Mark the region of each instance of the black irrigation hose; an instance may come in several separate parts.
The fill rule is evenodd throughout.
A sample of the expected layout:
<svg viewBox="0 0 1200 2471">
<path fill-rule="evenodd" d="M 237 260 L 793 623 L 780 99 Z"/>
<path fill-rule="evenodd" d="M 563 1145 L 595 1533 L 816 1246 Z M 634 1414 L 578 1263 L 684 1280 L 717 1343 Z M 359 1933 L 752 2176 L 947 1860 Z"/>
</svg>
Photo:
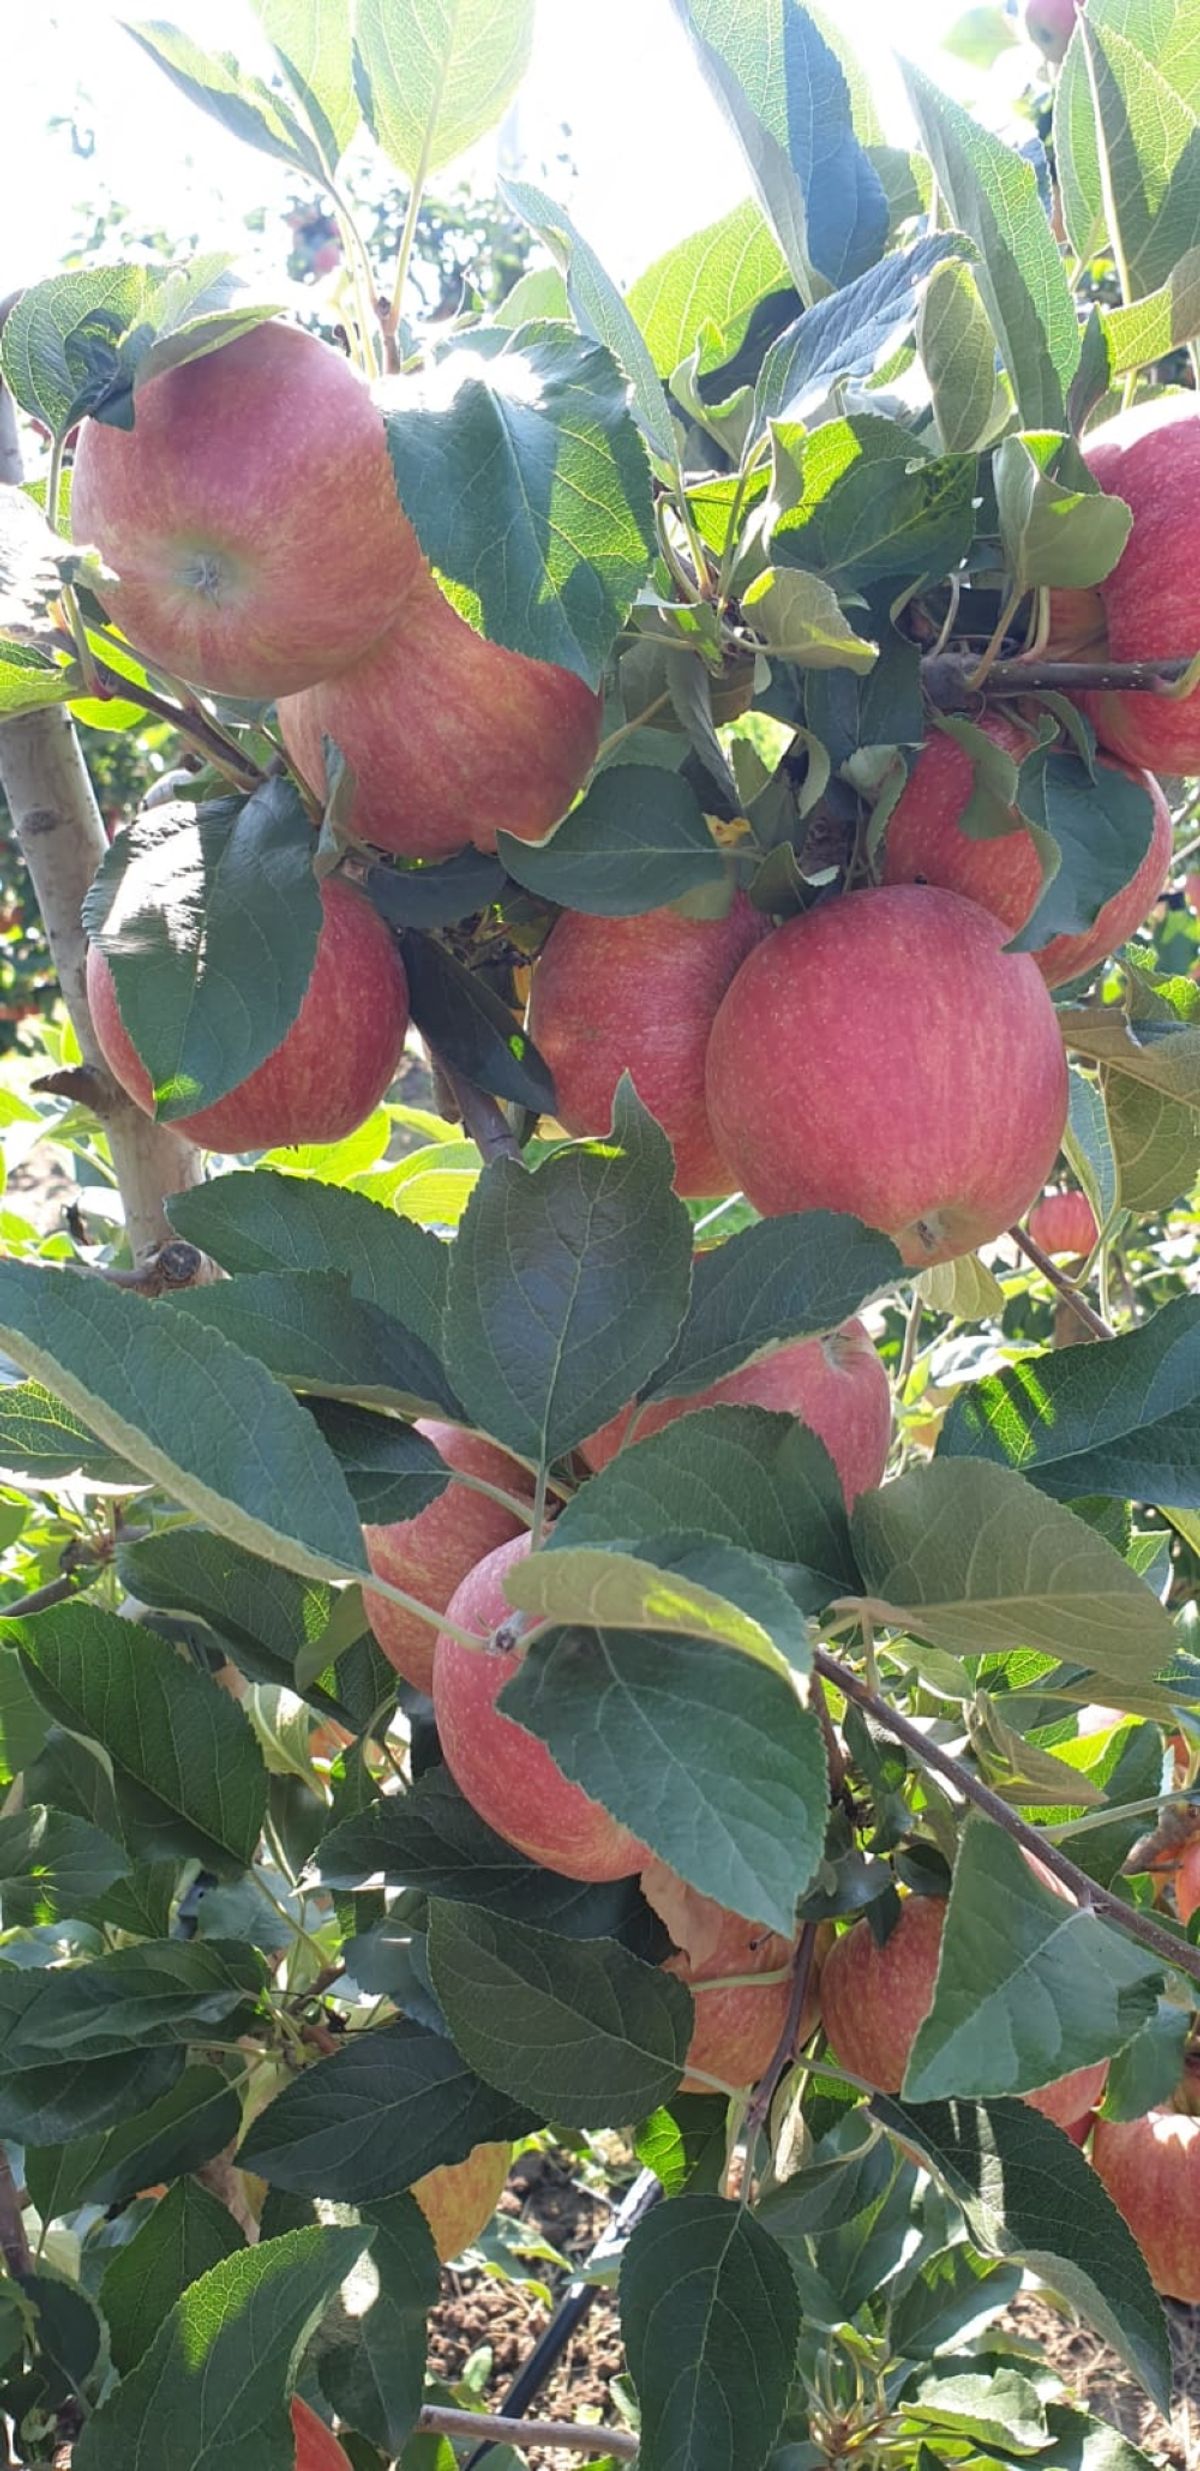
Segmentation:
<svg viewBox="0 0 1200 2471">
<path fill-rule="evenodd" d="M 550 2322 L 495 2410 L 503 2418 L 525 2417 L 577 2326 L 586 2318 L 602 2286 L 579 2275 L 571 2281 Z M 655 2174 L 647 2170 L 640 2172 L 598 2242 L 588 2254 L 588 2266 L 608 2248 L 623 2246 L 637 2223 L 659 2200 L 664 2192 Z M 490 2438 L 478 2446 L 468 2458 L 463 2471 L 475 2471 L 498 2441 Z"/>
</svg>

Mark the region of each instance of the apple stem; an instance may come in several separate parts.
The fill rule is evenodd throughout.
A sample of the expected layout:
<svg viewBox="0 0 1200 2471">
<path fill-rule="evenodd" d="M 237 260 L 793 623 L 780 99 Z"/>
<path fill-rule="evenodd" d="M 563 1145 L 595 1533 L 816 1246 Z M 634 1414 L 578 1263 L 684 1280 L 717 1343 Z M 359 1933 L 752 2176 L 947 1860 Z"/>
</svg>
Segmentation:
<svg viewBox="0 0 1200 2471">
<path fill-rule="evenodd" d="M 743 2123 L 742 2136 L 746 2157 L 743 2188 L 748 2194 L 753 2177 L 755 2149 L 759 2135 L 767 2120 L 776 2091 L 793 2057 L 811 1977 L 817 1938 L 817 1924 L 809 1920 L 801 1929 L 793 1961 L 792 1986 L 787 2013 L 778 2043 L 766 2070 L 756 2089 Z"/>
<path fill-rule="evenodd" d="M 1092 1879 L 961 1762 L 934 1742 L 921 1728 L 866 1685 L 852 1669 L 820 1647 L 814 1651 L 814 1670 L 911 1751 L 920 1763 L 945 1779 L 962 1799 L 973 1803 L 1068 1887 L 1081 1906 L 1086 1906 L 1156 1954 L 1167 1965 L 1200 1982 L 1200 1946 L 1194 1946 Z"/>
<path fill-rule="evenodd" d="M 1017 1247 L 1064 1300 L 1094 1338 L 1109 1340 L 1117 1335 L 1109 1322 L 1092 1307 L 1039 1244 L 1022 1228 L 1014 1226 L 1007 1232 Z"/>
<path fill-rule="evenodd" d="M 429 1051 L 438 1078 L 444 1085 L 458 1111 L 465 1132 L 475 1143 L 485 1163 L 505 1156 L 521 1163 L 520 1145 L 497 1100 L 477 1086 L 439 1052 L 431 1047 Z"/>
<path fill-rule="evenodd" d="M 537 2421 L 432 2405 L 422 2408 L 417 2425 L 420 2432 L 531 2447 L 555 2448 L 632 2462 L 640 2450 L 640 2439 L 632 2434 L 609 2427 L 553 2421 Z"/>
</svg>

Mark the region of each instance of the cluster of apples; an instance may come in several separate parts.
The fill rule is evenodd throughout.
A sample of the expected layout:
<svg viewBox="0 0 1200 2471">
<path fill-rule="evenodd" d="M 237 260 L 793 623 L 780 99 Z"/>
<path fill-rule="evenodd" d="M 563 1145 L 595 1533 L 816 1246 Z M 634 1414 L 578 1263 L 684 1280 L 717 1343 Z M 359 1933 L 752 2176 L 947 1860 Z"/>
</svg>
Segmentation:
<svg viewBox="0 0 1200 2471">
<path fill-rule="evenodd" d="M 147 665 L 189 685 L 246 703 L 274 702 L 288 757 L 316 795 L 325 791 L 324 739 L 335 740 L 357 777 L 348 828 L 383 852 L 439 860 L 470 846 L 494 850 L 497 830 L 539 840 L 560 820 L 594 762 L 602 703 L 575 675 L 485 641 L 455 610 L 433 578 L 397 496 L 381 405 L 340 355 L 299 329 L 271 320 L 208 355 L 157 375 L 139 391 L 132 431 L 85 421 L 72 474 L 74 536 L 97 548 L 117 579 L 103 587 L 106 610 Z M 278 1049 L 223 1098 L 180 1123 L 195 1140 L 224 1152 L 343 1138 L 379 1103 L 399 1064 L 409 1017 L 405 974 L 393 939 L 377 912 L 347 885 L 322 885 L 323 921 L 312 978 L 298 1016 Z M 87 983 L 98 1039 L 115 1078 L 140 1107 L 153 1111 L 151 1080 L 122 1022 L 109 962 L 93 947 Z"/>
</svg>

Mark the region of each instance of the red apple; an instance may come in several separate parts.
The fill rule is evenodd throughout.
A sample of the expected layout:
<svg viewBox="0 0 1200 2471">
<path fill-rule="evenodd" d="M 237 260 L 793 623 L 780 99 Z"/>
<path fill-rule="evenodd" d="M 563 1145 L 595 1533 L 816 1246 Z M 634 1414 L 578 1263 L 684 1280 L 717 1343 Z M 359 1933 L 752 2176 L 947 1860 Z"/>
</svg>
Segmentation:
<svg viewBox="0 0 1200 2471">
<path fill-rule="evenodd" d="M 1184 882 L 1184 895 L 1188 906 L 1196 916 L 1200 916 L 1200 871 L 1192 870 L 1187 873 Z"/>
<path fill-rule="evenodd" d="M 460 2163 L 436 2167 L 416 2182 L 410 2191 L 427 2219 L 440 2262 L 446 2263 L 472 2244 L 490 2222 L 510 2169 L 513 2149 L 509 2143 L 478 2144 Z"/>
<path fill-rule="evenodd" d="M 706 1092 L 712 1129 L 733 1179 L 764 1216 L 821 1208 L 850 1212 L 891 1235 L 909 1267 L 922 1268 L 986 1244 L 1022 1215 L 1054 1166 L 1066 1119 L 1068 1084 L 1062 1041 L 1050 997 L 1031 956 L 1003 952 L 1004 930 L 979 906 L 941 889 L 899 884 L 840 897 L 784 924 L 750 954 L 719 1007 L 709 1045 Z"/>
<path fill-rule="evenodd" d="M 723 920 L 694 920 L 666 908 L 627 918 L 594 917 L 568 911 L 558 917 L 534 970 L 529 1012 L 530 1033 L 555 1077 L 557 1119 L 574 1135 L 601 1135 L 610 1128 L 614 1095 L 622 1072 L 630 1072 L 640 1099 L 666 1132 L 675 1154 L 675 1190 L 688 1197 L 727 1194 L 734 1186 L 713 1139 L 705 1101 L 705 1055 L 715 1014 L 741 963 L 768 930 L 762 916 L 740 892 Z"/>
<path fill-rule="evenodd" d="M 419 544 L 399 505 L 381 412 L 346 360 L 308 333 L 269 321 L 212 353 L 152 378 L 135 396 L 135 426 L 129 432 L 88 420 L 81 430 L 73 471 L 72 521 L 75 540 L 96 546 L 121 581 L 102 590 L 105 608 L 141 656 L 198 686 L 241 698 L 268 698 L 307 686 L 355 661 L 397 617 L 421 571 Z"/>
<path fill-rule="evenodd" d="M 649 1858 L 647 1849 L 561 1771 L 545 1745 L 496 1708 L 497 1694 L 518 1669 L 519 1656 L 489 1648 L 474 1651 L 444 1632 L 436 1642 L 432 1695 L 445 1760 L 462 1792 L 487 1824 L 530 1858 L 568 1877 L 597 1882 L 629 1876 Z M 513 1616 L 504 1589 L 505 1572 L 531 1548 L 527 1532 L 490 1551 L 459 1585 L 446 1610 L 457 1625 L 486 1637 Z"/>
<path fill-rule="evenodd" d="M 1177 1915 L 1185 1926 L 1200 1908 L 1200 1835 L 1188 1842 L 1182 1854 L 1174 1875 L 1174 1892 Z"/>
<path fill-rule="evenodd" d="M 664 1400 L 638 1411 L 634 1440 L 641 1440 L 682 1416 L 713 1405 L 752 1405 L 792 1415 L 816 1432 L 834 1461 L 848 1508 L 861 1492 L 875 1488 L 882 1480 L 891 1440 L 892 1404 L 888 1376 L 863 1324 L 855 1319 L 827 1336 L 795 1342 L 720 1379 L 695 1396 Z M 622 1446 L 634 1408 L 628 1406 L 581 1446 L 583 1455 L 594 1471 L 606 1466 Z"/>
<path fill-rule="evenodd" d="M 370 1567 L 378 1575 L 443 1613 L 464 1577 L 492 1550 L 524 1532 L 520 1520 L 487 1496 L 452 1482 L 437 1499 L 411 1519 L 363 1527 Z M 392 1665 L 413 1687 L 431 1693 L 436 1635 L 434 1627 L 368 1588 L 363 1600 L 375 1638 Z M 416 1426 L 450 1467 L 522 1496 L 532 1491 L 528 1471 L 495 1445 L 456 1426 L 420 1419 Z"/>
<path fill-rule="evenodd" d="M 291 2419 L 296 2440 L 295 2471 L 351 2471 L 349 2459 L 326 2423 L 300 2397 L 294 2397 L 291 2404 Z"/>
<path fill-rule="evenodd" d="M 899 1920 L 882 1947 L 878 1946 L 868 1923 L 861 1919 L 833 1945 L 824 1963 L 820 1988 L 822 2022 L 835 2061 L 884 2093 L 899 2094 L 917 2030 L 932 2007 L 946 1908 L 945 1899 L 908 1896 L 902 1904 Z M 1107 2076 L 1107 2062 L 1102 2061 L 1070 2073 L 1020 2098 L 1062 2127 L 1074 2126 L 1100 2099 Z M 1044 1884 L 1065 1896 L 1067 1892 L 1036 1862 L 1032 1864 Z"/>
<path fill-rule="evenodd" d="M 1082 1191 L 1075 1190 L 1050 1193 L 1041 1199 L 1028 1214 L 1029 1235 L 1048 1255 L 1081 1258 L 1090 1254 L 1099 1237 L 1099 1229 L 1092 1203 Z"/>
<path fill-rule="evenodd" d="M 1102 425 L 1082 442 L 1085 459 L 1100 488 L 1125 500 L 1133 514 L 1133 526 L 1120 560 L 1097 589 L 1104 613 L 1108 653 L 1114 662 L 1191 657 L 1200 649 L 1200 566 L 1193 538 L 1192 511 L 1200 494 L 1200 417 L 1194 392 L 1175 392 L 1138 405 Z M 1091 721 L 1101 743 L 1132 764 L 1168 774 L 1200 774 L 1200 688 L 1181 700 L 1143 690 L 1080 691 L 1073 698 Z M 1052 644 L 1057 654 L 1061 644 L 1060 605 L 1066 596 L 1052 596 Z M 1068 632 L 1076 604 L 1067 599 Z"/>
<path fill-rule="evenodd" d="M 499 829 L 529 841 L 541 840 L 561 819 L 593 764 L 599 741 L 602 702 L 575 674 L 489 642 L 458 615 L 425 568 L 394 629 L 355 667 L 280 702 L 278 716 L 287 752 L 298 773 L 319 796 L 326 789 L 322 737 L 334 740 L 355 772 L 356 786 L 347 821 L 358 838 L 392 853 L 436 860 L 468 844 L 493 851 Z"/>
<path fill-rule="evenodd" d="M 677 1947 L 662 1968 L 686 1983 L 694 1999 L 695 2019 L 681 2091 L 709 2091 L 700 2078 L 709 2076 L 736 2088 L 755 2084 L 767 2069 L 786 2023 L 791 1993 L 792 1942 L 725 1909 L 687 1884 L 657 1858 L 641 1874 L 642 1893 L 667 1926 Z M 797 2033 L 797 2046 L 810 2038 L 819 2016 L 816 1966 Z M 776 1976 L 761 1983 L 731 1979 L 750 1975 Z"/>
<path fill-rule="evenodd" d="M 972 759 L 954 738 L 939 730 L 926 742 L 887 826 L 885 882 L 935 884 L 977 902 L 998 918 L 1010 936 L 1020 931 L 1036 906 L 1041 893 L 1041 871 L 1033 841 L 1018 825 L 1010 834 L 976 839 L 958 828 L 973 787 Z M 1058 935 L 1032 955 L 1048 986 L 1056 987 L 1084 974 L 1125 941 L 1144 920 L 1161 893 L 1170 867 L 1173 834 L 1170 813 L 1157 781 L 1123 764 L 1108 766 L 1136 779 L 1152 798 L 1153 824 L 1149 848 L 1131 879 L 1105 904 L 1090 928 L 1076 935 Z M 1019 762 L 1034 744 L 1033 734 L 1003 714 L 991 712 L 979 724 L 988 738 Z"/>
<path fill-rule="evenodd" d="M 1026 0 L 1024 23 L 1027 38 L 1039 48 L 1052 63 L 1061 63 L 1069 44 L 1080 0 Z"/>
<path fill-rule="evenodd" d="M 1169 2111 L 1154 2110 L 1128 2123 L 1097 2119 L 1092 2146 L 1092 2164 L 1137 2242 L 1156 2290 L 1192 2306 L 1200 2302 L 1200 2118 Z"/>
<path fill-rule="evenodd" d="M 408 991 L 400 956 L 386 923 L 365 899 L 348 887 L 329 879 L 321 885 L 323 917 L 312 975 L 298 1014 L 278 1047 L 242 1082 L 212 1104 L 177 1122 L 177 1130 L 211 1149 L 233 1154 L 289 1144 L 334 1142 L 353 1132 L 383 1097 L 398 1069 L 408 1024 Z M 107 1064 L 121 1087 L 147 1115 L 154 1112 L 152 1082 L 121 1020 L 113 974 L 105 955 L 93 944 L 87 954 L 87 993 L 96 1033 Z"/>
</svg>

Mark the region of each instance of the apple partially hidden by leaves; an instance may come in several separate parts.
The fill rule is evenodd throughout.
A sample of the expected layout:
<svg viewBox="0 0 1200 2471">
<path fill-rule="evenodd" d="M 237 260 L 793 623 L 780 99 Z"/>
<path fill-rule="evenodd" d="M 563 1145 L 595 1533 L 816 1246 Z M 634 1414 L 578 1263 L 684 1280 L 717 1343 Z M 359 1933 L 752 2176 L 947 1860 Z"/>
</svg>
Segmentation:
<svg viewBox="0 0 1200 2471">
<path fill-rule="evenodd" d="M 304 687 L 354 662 L 393 622 L 421 571 L 420 547 L 399 503 L 380 410 L 346 359 L 313 336 L 276 320 L 147 381 L 136 393 L 134 426 L 124 430 L 89 418 L 80 431 L 71 487 L 75 541 L 96 547 L 119 580 L 101 589 L 105 610 L 144 658 L 199 687 L 239 698 L 266 699 Z"/>
<path fill-rule="evenodd" d="M 1097 2119 L 1091 2156 L 1094 2167 L 1137 2242 L 1156 2290 L 1165 2295 L 1190 2304 L 1200 2303 L 1200 2117 L 1154 2109 L 1140 2118 L 1126 2122 Z"/>
<path fill-rule="evenodd" d="M 373 1572 L 439 1612 L 445 1612 L 456 1589 L 486 1554 L 524 1533 L 521 1520 L 500 1503 L 460 1483 L 450 1483 L 438 1498 L 411 1519 L 363 1527 L 368 1557 Z M 376 1641 L 395 1669 L 414 1687 L 428 1695 L 432 1690 L 436 1633 L 433 1626 L 368 1587 L 363 1603 Z M 533 1493 L 529 1471 L 486 1438 L 434 1420 L 418 1420 L 415 1427 L 436 1449 L 449 1468 L 499 1487 L 520 1499 Z"/>
<path fill-rule="evenodd" d="M 1030 1211 L 1027 1222 L 1029 1235 L 1048 1255 L 1086 1259 L 1099 1239 L 1099 1228 L 1091 1201 L 1080 1189 L 1048 1193 Z"/>
<path fill-rule="evenodd" d="M 519 1657 L 488 1645 L 473 1649 L 443 1631 L 436 1641 L 432 1695 L 444 1758 L 461 1791 L 486 1823 L 530 1858 L 568 1877 L 597 1883 L 632 1875 L 650 1858 L 647 1849 L 564 1774 L 543 1744 L 496 1708 L 497 1696 L 518 1669 Z M 456 1590 L 446 1611 L 456 1624 L 484 1639 L 515 1618 L 504 1591 L 505 1572 L 530 1549 L 530 1535 L 525 1532 L 487 1554 Z"/>
<path fill-rule="evenodd" d="M 1132 529 L 1118 562 L 1097 588 L 1104 615 L 1107 656 L 1114 662 L 1192 658 L 1200 648 L 1200 570 L 1188 514 L 1200 493 L 1200 414 L 1195 393 L 1174 391 L 1135 406 L 1099 427 L 1081 442 L 1085 460 L 1100 489 L 1125 501 L 1133 515 Z M 1078 691 L 1072 697 L 1094 726 L 1101 744 L 1134 765 L 1169 774 L 1196 775 L 1200 770 L 1200 690 L 1184 696 L 1126 689 Z M 1068 631 L 1076 629 L 1077 603 L 1051 595 L 1051 644 L 1058 653 L 1064 616 Z"/>
<path fill-rule="evenodd" d="M 1080 0 L 1027 0 L 1024 15 L 1024 27 L 1027 38 L 1037 46 L 1051 63 L 1058 64 L 1063 60 L 1071 38 Z"/>
<path fill-rule="evenodd" d="M 736 2089 L 753 2085 L 766 2073 L 786 2024 L 791 1996 L 795 1943 L 728 1910 L 696 1891 L 655 1857 L 641 1873 L 642 1893 L 666 1925 L 677 1946 L 662 1968 L 687 1984 L 694 2001 L 694 2024 L 681 2091 L 711 2091 L 710 2078 Z M 819 2016 L 818 1967 L 814 1963 L 796 2037 L 797 2048 L 811 2036 Z"/>
<path fill-rule="evenodd" d="M 1069 1077 L 1051 998 L 1031 956 L 1003 951 L 1004 929 L 978 905 L 944 889 L 904 884 L 856 892 L 789 920 L 755 948 L 736 976 L 715 1017 L 707 1056 L 709 1120 L 733 1182 L 764 1216 L 823 1208 L 849 1212 L 892 1236 L 906 1264 L 918 1269 L 975 1249 L 1018 1220 L 1049 1177 L 1066 1122 Z"/>
<path fill-rule="evenodd" d="M 882 1481 L 891 1440 L 892 1402 L 888 1376 L 864 1325 L 855 1319 L 826 1336 L 795 1342 L 715 1382 L 693 1397 L 671 1398 L 637 1409 L 628 1406 L 582 1445 L 582 1454 L 593 1471 L 605 1467 L 621 1448 L 635 1412 L 634 1440 L 644 1439 L 680 1417 L 714 1405 L 752 1405 L 792 1415 L 810 1427 L 825 1444 L 840 1480 L 848 1508 L 862 1491 L 874 1489 Z"/>
<path fill-rule="evenodd" d="M 323 740 L 332 739 L 354 772 L 354 791 L 345 820 L 354 836 L 392 854 L 442 859 L 470 844 L 493 851 L 500 829 L 528 841 L 542 839 L 560 821 L 592 766 L 599 742 L 602 701 L 576 674 L 491 643 L 461 618 L 424 566 L 396 624 L 358 665 L 279 703 L 278 716 L 288 756 L 303 779 L 320 796 L 327 788 Z"/>
<path fill-rule="evenodd" d="M 946 1912 L 945 1899 L 911 1895 L 904 1899 L 898 1920 L 882 1947 L 865 1918 L 854 1924 L 831 1948 L 821 1975 L 821 2016 L 833 2057 L 840 2065 L 885 2093 L 899 2094 L 917 2031 L 932 2007 Z M 1107 2062 L 1100 2061 L 1020 2097 L 1065 2129 L 1084 2118 L 1100 2099 L 1107 2076 Z M 1035 1865 L 1044 1884 L 1059 1889 L 1048 1873 Z"/>
<path fill-rule="evenodd" d="M 905 788 L 888 821 L 884 873 L 886 884 L 923 882 L 957 892 L 991 912 L 1012 936 L 1024 927 L 1037 906 L 1042 890 L 1041 866 L 1035 845 L 1013 808 L 1013 830 L 981 838 L 960 828 L 974 788 L 974 768 L 968 751 L 946 731 L 935 731 L 921 750 Z M 1130 880 L 1103 905 L 1090 928 L 1073 935 L 1057 935 L 1031 955 L 1051 989 L 1086 974 L 1127 939 L 1145 919 L 1164 888 L 1171 861 L 1173 836 L 1170 812 L 1157 780 L 1109 757 L 1107 767 L 1137 781 L 1152 799 L 1153 825 L 1148 849 Z M 1019 764 L 1035 745 L 1033 734 L 1003 714 L 990 711 L 977 724 L 988 739 Z"/>
<path fill-rule="evenodd" d="M 307 2403 L 297 2396 L 290 2402 L 291 2419 L 296 2441 L 295 2471 L 351 2471 L 349 2460 L 330 2428 Z"/>
<path fill-rule="evenodd" d="M 718 1006 L 746 957 L 768 930 L 762 916 L 740 892 L 724 918 L 699 921 L 666 907 L 629 918 L 595 917 L 567 910 L 557 920 L 534 969 L 529 1010 L 530 1034 L 554 1076 L 558 1119 L 574 1136 L 603 1135 L 611 1125 L 613 1098 L 622 1073 L 629 1071 L 640 1098 L 671 1141 L 676 1163 L 675 1189 L 689 1198 L 727 1194 L 735 1185 L 710 1127 L 705 1092 L 705 1057 Z"/>
<path fill-rule="evenodd" d="M 322 921 L 311 978 L 297 1016 L 276 1049 L 243 1081 L 212 1104 L 176 1121 L 179 1131 L 212 1150 L 235 1153 L 301 1143 L 329 1143 L 347 1137 L 378 1104 L 398 1070 L 409 1018 L 407 982 L 397 947 L 383 919 L 360 894 L 332 879 L 321 884 Z M 116 1081 L 143 1112 L 154 1114 L 153 1083 L 121 1020 L 113 973 L 100 946 L 90 945 L 87 957 L 87 996 L 100 1048 Z"/>
</svg>

